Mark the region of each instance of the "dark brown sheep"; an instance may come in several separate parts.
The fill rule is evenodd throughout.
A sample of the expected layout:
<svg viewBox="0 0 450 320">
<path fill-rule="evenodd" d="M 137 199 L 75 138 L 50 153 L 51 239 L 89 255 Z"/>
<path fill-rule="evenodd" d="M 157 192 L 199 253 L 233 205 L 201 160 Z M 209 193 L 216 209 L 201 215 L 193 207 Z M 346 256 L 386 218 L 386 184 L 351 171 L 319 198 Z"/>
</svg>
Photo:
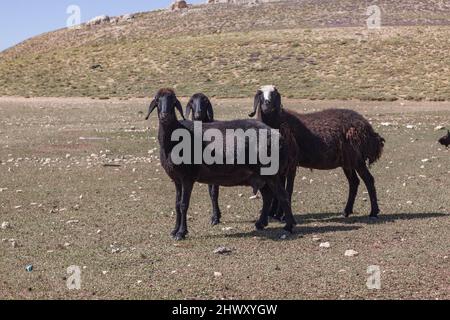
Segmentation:
<svg viewBox="0 0 450 320">
<path fill-rule="evenodd" d="M 311 169 L 330 170 L 342 167 L 349 183 L 349 194 L 347 204 L 343 213 L 347 217 L 352 214 L 355 200 L 360 182 L 358 175 L 364 182 L 368 190 L 371 202 L 371 210 L 370 217 L 376 218 L 380 212 L 378 204 L 375 181 L 368 168 L 367 164 L 372 165 L 382 156 L 385 140 L 376 133 L 368 121 L 362 116 L 356 112 L 351 110 L 331 109 L 309 114 L 300 114 L 282 107 L 280 94 L 274 86 L 266 86 L 258 90 L 255 99 L 254 110 L 250 117 L 257 115 L 259 119 L 270 126 L 277 125 L 280 121 L 286 124 L 294 135 L 297 142 L 299 151 L 298 166 Z"/>
<path fill-rule="evenodd" d="M 447 135 L 439 139 L 439 143 L 444 146 L 448 147 L 450 144 L 450 130 L 448 130 Z"/>
</svg>

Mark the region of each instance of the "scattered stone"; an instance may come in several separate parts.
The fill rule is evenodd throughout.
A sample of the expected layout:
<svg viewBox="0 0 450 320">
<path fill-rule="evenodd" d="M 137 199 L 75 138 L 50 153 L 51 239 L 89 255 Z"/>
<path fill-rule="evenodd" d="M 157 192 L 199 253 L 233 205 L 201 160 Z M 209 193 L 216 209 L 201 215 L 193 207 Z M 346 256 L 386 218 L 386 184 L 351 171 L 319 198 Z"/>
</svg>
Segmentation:
<svg viewBox="0 0 450 320">
<path fill-rule="evenodd" d="M 222 247 L 220 247 L 216 249 L 215 249 L 213 253 L 215 254 L 224 255 L 232 253 L 233 250 L 226 247 L 220 246 Z"/>
<path fill-rule="evenodd" d="M 348 250 L 345 252 L 345 256 L 348 257 L 354 257 L 359 255 L 359 253 L 357 251 L 353 250 Z"/>
<path fill-rule="evenodd" d="M 134 19 L 135 17 L 135 15 L 133 14 L 126 14 L 122 16 L 121 19 L 123 21 L 129 21 Z"/>
<path fill-rule="evenodd" d="M 219 278 L 223 276 L 224 275 L 220 272 L 214 272 L 214 277 Z"/>
<path fill-rule="evenodd" d="M 230 231 L 234 229 L 233 227 L 226 227 L 222 228 L 222 231 Z"/>
<path fill-rule="evenodd" d="M 67 224 L 75 224 L 79 223 L 79 220 L 70 220 L 65 223 Z"/>
<path fill-rule="evenodd" d="M 5 221 L 5 223 L 4 221 L 1 225 L 1 229 L 3 230 L 7 230 L 6 229 L 10 228 L 10 223 Z"/>
<path fill-rule="evenodd" d="M 87 25 L 90 26 L 100 25 L 105 23 L 109 23 L 111 19 L 109 18 L 111 17 L 104 15 L 99 16 L 95 17 L 87 22 Z"/>
<path fill-rule="evenodd" d="M 170 6 L 170 10 L 172 11 L 176 11 L 189 8 L 188 7 L 188 4 L 183 0 L 177 0 Z"/>
<path fill-rule="evenodd" d="M 32 272 L 34 268 L 33 265 L 29 264 L 31 265 L 27 265 L 25 269 L 27 272 Z"/>
<path fill-rule="evenodd" d="M 440 126 L 436 126 L 434 129 L 434 131 L 438 131 L 443 130 L 446 128 L 444 126 L 438 125 Z"/>
<path fill-rule="evenodd" d="M 317 236 L 313 236 L 312 240 L 315 242 L 318 242 L 322 240 L 321 238 Z"/>
<path fill-rule="evenodd" d="M 9 242 L 10 242 L 12 247 L 15 248 L 19 247 L 18 246 L 18 244 L 16 240 L 12 239 L 10 239 Z"/>
<path fill-rule="evenodd" d="M 318 246 L 321 248 L 330 248 L 331 246 L 332 245 L 328 242 L 323 242 L 325 243 L 322 243 Z"/>
</svg>

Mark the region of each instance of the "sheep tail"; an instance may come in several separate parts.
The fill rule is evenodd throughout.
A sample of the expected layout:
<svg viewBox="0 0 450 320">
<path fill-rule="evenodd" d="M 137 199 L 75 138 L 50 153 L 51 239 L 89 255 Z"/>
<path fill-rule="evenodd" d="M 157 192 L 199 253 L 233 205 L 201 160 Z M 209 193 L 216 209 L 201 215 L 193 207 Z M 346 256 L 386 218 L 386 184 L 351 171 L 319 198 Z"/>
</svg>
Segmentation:
<svg viewBox="0 0 450 320">
<path fill-rule="evenodd" d="M 369 165 L 371 165 L 378 161 L 381 157 L 383 153 L 385 141 L 385 139 L 381 137 L 378 133 L 374 132 L 373 132 L 371 137 L 368 142 L 369 142 L 367 157 L 369 162 Z"/>
<path fill-rule="evenodd" d="M 348 143 L 350 143 L 351 147 L 353 150 L 354 154 L 358 155 L 363 162 L 368 162 L 369 166 L 373 164 L 378 161 L 381 157 L 383 152 L 385 141 L 379 134 L 374 131 L 371 125 L 367 123 L 357 128 L 351 127 L 346 133 L 346 139 Z M 351 157 L 347 156 L 349 161 L 353 161 L 357 160 Z"/>
</svg>

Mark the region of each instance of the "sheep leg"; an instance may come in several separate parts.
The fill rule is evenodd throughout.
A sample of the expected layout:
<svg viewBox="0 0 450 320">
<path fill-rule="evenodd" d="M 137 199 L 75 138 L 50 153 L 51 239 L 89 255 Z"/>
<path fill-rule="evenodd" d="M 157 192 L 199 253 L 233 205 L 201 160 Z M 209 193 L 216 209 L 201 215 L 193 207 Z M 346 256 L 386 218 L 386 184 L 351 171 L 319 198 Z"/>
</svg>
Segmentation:
<svg viewBox="0 0 450 320">
<path fill-rule="evenodd" d="M 181 221 L 181 205 L 182 189 L 182 185 L 178 183 L 175 183 L 176 189 L 176 221 L 175 228 L 172 232 L 170 236 L 175 237 L 180 227 Z"/>
<path fill-rule="evenodd" d="M 292 197 L 294 188 L 296 173 L 296 171 L 289 173 L 286 178 L 282 180 L 286 182 L 282 184 L 286 186 L 286 191 L 288 194 L 289 202 L 291 205 L 291 209 L 292 207 Z M 277 214 L 274 218 L 280 221 L 284 221 L 284 212 L 281 206 L 282 205 L 278 205 L 278 210 Z"/>
<path fill-rule="evenodd" d="M 283 211 L 280 204 L 278 200 L 274 197 L 272 202 L 272 206 L 270 214 L 270 216 L 276 220 L 282 221 L 283 215 Z M 282 177 L 281 178 L 281 182 L 284 187 L 286 184 L 286 177 L 284 176 Z"/>
<path fill-rule="evenodd" d="M 262 230 L 269 225 L 269 212 L 273 198 L 273 194 L 269 187 L 266 185 L 260 190 L 263 200 L 263 207 L 260 213 L 260 217 L 258 221 L 257 221 L 255 225 L 257 230 Z"/>
<path fill-rule="evenodd" d="M 219 186 L 209 185 L 209 192 L 212 203 L 213 210 L 212 221 L 213 222 L 211 222 L 213 226 L 220 224 L 221 216 L 221 212 L 220 210 L 218 201 L 219 197 Z"/>
<path fill-rule="evenodd" d="M 183 182 L 182 187 L 182 192 L 180 209 L 181 213 L 180 226 L 175 236 L 175 240 L 179 241 L 185 239 L 186 235 L 188 234 L 187 219 L 187 214 L 189 207 L 194 183 L 190 181 L 188 182 Z"/>
<path fill-rule="evenodd" d="M 364 182 L 368 190 L 371 202 L 371 210 L 370 217 L 373 218 L 377 218 L 380 211 L 379 209 L 375 184 L 375 180 L 365 164 L 363 164 L 359 167 L 358 167 L 357 171 L 359 175 Z"/>
<path fill-rule="evenodd" d="M 354 205 L 358 190 L 360 182 L 360 181 L 357 174 L 355 169 L 343 168 L 343 170 L 348 181 L 349 185 L 349 194 L 347 203 L 346 207 L 344 211 L 344 215 L 345 217 L 349 217 L 353 212 Z"/>
<path fill-rule="evenodd" d="M 278 212 L 280 207 L 278 201 L 274 196 L 273 199 L 272 199 L 269 211 L 269 217 L 273 217 L 271 218 L 277 219 L 278 215 Z"/>
<path fill-rule="evenodd" d="M 289 200 L 289 196 L 286 190 L 279 180 L 271 182 L 273 181 L 268 182 L 269 186 L 282 207 L 285 217 L 286 227 L 285 225 L 284 229 L 292 234 L 293 227 L 297 224 L 294 217 L 292 213 L 291 205 Z"/>
</svg>

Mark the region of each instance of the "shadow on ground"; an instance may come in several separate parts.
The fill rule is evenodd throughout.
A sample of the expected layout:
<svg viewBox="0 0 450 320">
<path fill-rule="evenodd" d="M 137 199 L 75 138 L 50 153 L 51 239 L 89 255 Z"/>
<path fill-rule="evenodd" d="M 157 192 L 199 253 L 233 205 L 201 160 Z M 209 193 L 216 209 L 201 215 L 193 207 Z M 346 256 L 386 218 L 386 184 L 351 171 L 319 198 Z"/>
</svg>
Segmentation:
<svg viewBox="0 0 450 320">
<path fill-rule="evenodd" d="M 229 234 L 221 234 L 208 236 L 205 238 L 247 238 L 260 237 L 272 240 L 280 240 L 283 235 L 288 236 L 282 241 L 295 240 L 307 235 L 316 234 L 321 234 L 333 232 L 346 232 L 360 229 L 364 227 L 357 225 L 342 225 L 320 226 L 304 226 L 307 224 L 319 221 L 332 223 L 355 224 L 375 224 L 392 223 L 398 220 L 407 220 L 424 219 L 444 217 L 449 217 L 449 215 L 444 213 L 429 213 L 402 213 L 396 214 L 380 215 L 378 219 L 372 219 L 367 216 L 356 216 L 345 218 L 339 213 L 323 213 L 300 215 L 294 215 L 298 224 L 293 234 L 289 234 L 283 229 L 283 225 L 273 228 L 270 227 L 278 222 L 271 219 L 269 227 L 262 231 L 255 230 L 250 232 L 245 232 Z"/>
<path fill-rule="evenodd" d="M 387 214 L 380 214 L 378 219 L 372 219 L 368 216 L 357 216 L 355 215 L 348 218 L 344 218 L 341 213 L 323 213 L 300 215 L 295 216 L 296 219 L 300 224 L 305 223 L 310 223 L 315 221 L 336 222 L 348 224 L 357 223 L 374 224 L 391 223 L 400 220 L 409 220 L 424 219 L 444 217 L 449 217 L 449 214 L 441 213 L 432 212 L 428 213 L 409 213 Z"/>
</svg>

